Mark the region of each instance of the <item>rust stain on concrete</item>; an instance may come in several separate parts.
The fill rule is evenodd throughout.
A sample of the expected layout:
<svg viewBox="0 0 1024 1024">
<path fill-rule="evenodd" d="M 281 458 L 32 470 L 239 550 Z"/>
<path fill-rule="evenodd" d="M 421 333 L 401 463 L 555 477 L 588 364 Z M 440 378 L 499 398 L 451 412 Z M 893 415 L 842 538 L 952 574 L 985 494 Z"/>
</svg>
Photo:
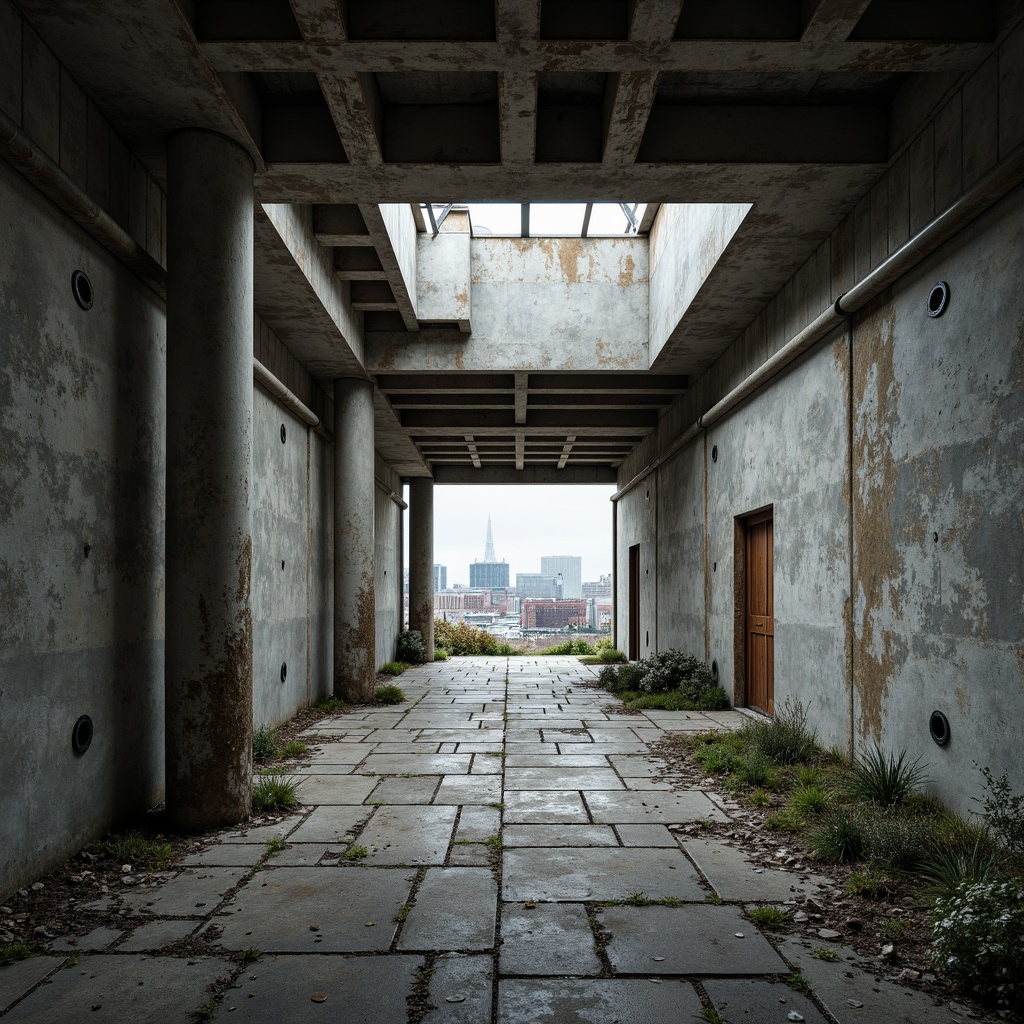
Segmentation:
<svg viewBox="0 0 1024 1024">
<path fill-rule="evenodd" d="M 626 254 L 622 261 L 622 269 L 619 275 L 619 286 L 624 291 L 634 283 L 635 261 L 631 254 Z"/>
<path fill-rule="evenodd" d="M 561 273 L 566 282 L 571 285 L 580 284 L 580 273 L 579 262 L 583 254 L 583 243 L 581 238 L 565 238 L 557 240 L 557 252 Z"/>
</svg>

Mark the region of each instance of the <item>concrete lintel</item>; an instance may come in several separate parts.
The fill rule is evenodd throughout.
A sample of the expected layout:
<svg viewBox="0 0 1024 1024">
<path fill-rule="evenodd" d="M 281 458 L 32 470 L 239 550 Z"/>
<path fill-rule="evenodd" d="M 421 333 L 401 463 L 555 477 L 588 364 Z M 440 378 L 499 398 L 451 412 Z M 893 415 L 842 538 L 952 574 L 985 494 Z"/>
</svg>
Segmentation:
<svg viewBox="0 0 1024 1024">
<path fill-rule="evenodd" d="M 560 470 L 553 466 L 543 466 L 527 465 L 521 470 L 503 466 L 478 469 L 468 466 L 436 465 L 434 469 L 434 484 L 615 484 L 617 480 L 617 470 L 609 466 L 568 466 Z"/>
</svg>

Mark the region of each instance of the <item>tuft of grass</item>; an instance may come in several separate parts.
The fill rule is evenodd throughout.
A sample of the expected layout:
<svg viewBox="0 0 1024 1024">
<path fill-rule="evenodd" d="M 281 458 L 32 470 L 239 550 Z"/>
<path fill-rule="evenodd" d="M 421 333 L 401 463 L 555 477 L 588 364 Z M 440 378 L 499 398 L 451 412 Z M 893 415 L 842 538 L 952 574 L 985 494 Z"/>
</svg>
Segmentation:
<svg viewBox="0 0 1024 1024">
<path fill-rule="evenodd" d="M 919 759 L 909 762 L 905 748 L 897 754 L 886 754 L 879 745 L 875 744 L 872 750 L 857 757 L 851 766 L 843 789 L 853 798 L 876 803 L 884 807 L 894 807 L 899 805 L 918 787 L 928 781 L 926 771 L 927 765 L 920 765 Z"/>
<path fill-rule="evenodd" d="M 783 911 L 775 907 L 767 906 L 760 906 L 749 912 L 749 916 L 752 922 L 761 927 L 768 928 L 776 928 L 780 927 L 785 923 L 786 915 Z"/>
<path fill-rule="evenodd" d="M 488 804 L 489 807 L 502 811 L 506 808 L 504 802 L 497 802 Z"/>
<path fill-rule="evenodd" d="M 503 847 L 502 837 L 499 835 L 491 835 L 485 839 L 484 843 L 491 851 L 500 851 Z"/>
<path fill-rule="evenodd" d="M 353 845 L 345 852 L 344 857 L 350 860 L 356 860 L 365 859 L 368 855 L 369 852 L 366 846 L 358 845 Z"/>
<path fill-rule="evenodd" d="M 197 1022 L 201 1022 L 211 1020 L 217 1008 L 217 1002 L 216 998 L 211 998 L 201 1007 L 193 1013 L 193 1019 Z"/>
<path fill-rule="evenodd" d="M 270 855 L 274 856 L 286 849 L 287 845 L 284 839 L 280 837 L 273 837 L 265 841 L 265 847 Z"/>
<path fill-rule="evenodd" d="M 796 766 L 795 773 L 796 783 L 800 786 L 823 786 L 825 780 L 824 773 L 819 765 L 813 764 L 800 764 Z"/>
<path fill-rule="evenodd" d="M 404 692 L 400 687 L 388 685 L 377 687 L 374 698 L 377 703 L 389 705 L 400 704 L 406 700 Z"/>
<path fill-rule="evenodd" d="M 770 807 L 771 803 L 771 796 L 763 789 L 757 789 L 748 795 L 749 802 L 754 806 L 760 808 Z"/>
<path fill-rule="evenodd" d="M 322 698 L 313 705 L 313 709 L 326 713 L 333 713 L 347 710 L 348 704 L 341 699 L 332 696 Z"/>
<path fill-rule="evenodd" d="M 622 901 L 626 904 L 637 906 L 644 906 L 653 905 L 656 901 L 646 896 L 645 892 L 637 890 L 631 893 Z"/>
<path fill-rule="evenodd" d="M 775 719 L 765 722 L 759 721 L 748 724 L 740 732 L 751 746 L 759 751 L 774 764 L 783 765 L 803 763 L 811 760 L 817 753 L 818 749 L 814 733 L 807 727 L 807 710 L 800 701 L 793 702 L 788 697 L 782 707 L 776 711 Z"/>
<path fill-rule="evenodd" d="M 287 777 L 279 775 L 263 775 L 258 778 L 253 789 L 253 809 L 261 813 L 277 810 L 289 810 L 295 808 L 298 804 L 296 791 L 297 783 L 290 781 Z"/>
<path fill-rule="evenodd" d="M 407 918 L 412 908 L 410 904 L 405 904 L 398 909 L 393 919 L 395 923 L 400 923 Z"/>
<path fill-rule="evenodd" d="M 402 661 L 393 661 L 384 664 L 379 667 L 377 673 L 390 676 L 398 676 L 408 669 L 409 663 Z"/>
<path fill-rule="evenodd" d="M 713 1007 L 702 1007 L 700 1017 L 707 1024 L 724 1024 L 719 1012 Z"/>
<path fill-rule="evenodd" d="M 826 810 L 830 803 L 828 793 L 820 786 L 816 784 L 799 784 L 791 790 L 788 802 L 788 808 L 796 815 L 803 819 L 819 814 Z"/>
<path fill-rule="evenodd" d="M 71 967 L 77 966 L 81 960 L 82 953 L 80 950 L 76 950 L 69 953 L 66 964 L 66 966 Z"/>
<path fill-rule="evenodd" d="M 863 819 L 857 810 L 847 807 L 839 807 L 820 816 L 812 827 L 808 838 L 813 852 L 819 859 L 829 863 L 848 863 L 860 860 L 863 855 L 865 832 Z"/>
<path fill-rule="evenodd" d="M 94 843 L 88 848 L 91 853 L 111 859 L 119 864 L 126 863 L 139 864 L 153 870 L 160 870 L 169 862 L 173 855 L 173 849 L 170 843 L 156 841 L 136 832 L 127 832 L 119 835 L 113 835 Z"/>
<path fill-rule="evenodd" d="M 710 893 L 706 895 L 706 901 L 714 905 L 724 905 L 724 899 L 716 893 Z"/>
<path fill-rule="evenodd" d="M 722 743 L 711 743 L 697 749 L 694 754 L 694 759 L 704 772 L 709 775 L 722 775 L 730 773 L 736 768 L 738 759 L 735 753 Z"/>
<path fill-rule="evenodd" d="M 248 965 L 256 962 L 263 955 L 261 950 L 252 947 L 240 952 L 237 957 L 237 962 L 243 965 Z"/>
<path fill-rule="evenodd" d="M 852 871 L 845 885 L 845 890 L 848 894 L 872 897 L 885 897 L 892 891 L 892 882 L 887 874 L 873 867 L 868 867 L 864 871 Z"/>
<path fill-rule="evenodd" d="M 998 881 L 1001 876 L 999 853 L 980 838 L 967 850 L 940 848 L 918 866 L 918 874 L 925 883 L 923 893 L 934 898 L 950 898 L 964 884 L 970 886 Z"/>
<path fill-rule="evenodd" d="M 838 959 L 838 953 L 832 950 L 819 947 L 812 950 L 811 955 L 814 958 L 822 961 L 833 962 Z"/>
<path fill-rule="evenodd" d="M 799 972 L 794 972 L 786 977 L 785 982 L 789 987 L 797 991 L 804 993 L 809 992 L 809 986 L 807 982 Z"/>
<path fill-rule="evenodd" d="M 25 943 L 20 941 L 15 941 L 0 949 L 0 967 L 9 965 L 32 957 L 34 954 L 30 947 Z"/>
<path fill-rule="evenodd" d="M 775 831 L 783 831 L 796 832 L 801 831 L 804 825 L 803 819 L 789 808 L 783 808 L 782 810 L 770 813 L 765 816 L 764 824 L 766 828 Z"/>
<path fill-rule="evenodd" d="M 776 766 L 758 749 L 756 748 L 738 759 L 735 766 L 734 777 L 743 788 L 754 788 L 771 790 L 780 787 L 780 776 Z"/>
<path fill-rule="evenodd" d="M 435 648 L 434 656 L 434 660 L 442 662 L 449 660 L 452 654 L 446 649 L 442 647 Z"/>
<path fill-rule="evenodd" d="M 910 930 L 907 922 L 900 920 L 891 920 L 884 923 L 881 928 L 883 936 L 893 942 L 904 939 L 908 935 Z"/>
<path fill-rule="evenodd" d="M 252 741 L 253 760 L 257 763 L 268 763 L 277 758 L 281 745 L 280 736 L 276 730 L 262 727 L 254 731 Z"/>
<path fill-rule="evenodd" d="M 279 759 L 289 759 L 303 756 L 309 749 L 308 745 L 299 741 L 292 741 L 283 747 L 279 754 Z"/>
</svg>

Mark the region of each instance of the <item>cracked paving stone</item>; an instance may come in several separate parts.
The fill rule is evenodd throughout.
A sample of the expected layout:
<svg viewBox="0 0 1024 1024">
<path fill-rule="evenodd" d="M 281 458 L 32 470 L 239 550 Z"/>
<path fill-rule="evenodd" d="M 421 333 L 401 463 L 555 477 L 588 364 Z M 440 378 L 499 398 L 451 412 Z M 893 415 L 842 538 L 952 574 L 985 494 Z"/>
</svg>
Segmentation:
<svg viewBox="0 0 1024 1024">
<path fill-rule="evenodd" d="M 350 806 L 328 805 L 314 809 L 299 828 L 289 836 L 287 841 L 291 843 L 314 843 L 341 844 L 346 836 L 355 832 L 369 817 L 374 808 L 367 806 Z"/>
<path fill-rule="evenodd" d="M 227 892 L 238 884 L 246 874 L 246 869 L 237 867 L 219 868 L 200 868 L 184 871 L 155 888 L 137 888 L 121 896 L 125 905 L 159 916 L 174 917 L 201 917 L 212 913 Z"/>
</svg>

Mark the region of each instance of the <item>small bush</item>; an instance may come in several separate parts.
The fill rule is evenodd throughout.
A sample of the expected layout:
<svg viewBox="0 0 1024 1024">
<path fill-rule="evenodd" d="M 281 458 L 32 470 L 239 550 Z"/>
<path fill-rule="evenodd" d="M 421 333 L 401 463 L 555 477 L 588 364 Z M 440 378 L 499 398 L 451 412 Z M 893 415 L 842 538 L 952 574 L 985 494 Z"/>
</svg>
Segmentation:
<svg viewBox="0 0 1024 1024">
<path fill-rule="evenodd" d="M 348 706 L 346 702 L 333 696 L 329 696 L 320 699 L 312 706 L 318 711 L 326 713 L 334 713 L 346 710 Z"/>
<path fill-rule="evenodd" d="M 399 633 L 396 643 L 396 651 L 395 658 L 396 662 L 404 662 L 408 664 L 420 664 L 426 661 L 424 640 L 422 634 L 419 630 L 406 629 Z"/>
<path fill-rule="evenodd" d="M 627 661 L 626 655 L 621 651 L 610 647 L 601 648 L 599 645 L 596 657 L 600 663 L 605 664 L 623 663 Z"/>
<path fill-rule="evenodd" d="M 771 806 L 771 797 L 764 789 L 758 789 L 748 795 L 749 802 L 754 806 L 760 808 L 765 808 Z"/>
<path fill-rule="evenodd" d="M 299 741 L 292 741 L 282 748 L 279 755 L 281 759 L 287 759 L 300 757 L 308 752 L 308 745 Z"/>
<path fill-rule="evenodd" d="M 987 824 L 1010 853 L 1017 857 L 1024 857 L 1024 796 L 1014 794 L 1009 784 L 1005 770 L 997 780 L 988 768 L 979 768 L 985 780 L 986 793 L 981 800 L 984 818 Z"/>
<path fill-rule="evenodd" d="M 482 629 L 476 629 L 464 623 L 455 623 L 442 620 L 435 620 L 435 643 L 455 656 L 493 656 L 522 654 L 520 650 L 498 640 L 495 636 Z"/>
<path fill-rule="evenodd" d="M 536 656 L 565 656 L 569 655 L 586 656 L 593 656 L 597 654 L 597 649 L 586 640 L 581 638 L 575 638 L 545 649 L 534 651 Z"/>
<path fill-rule="evenodd" d="M 618 693 L 638 690 L 638 682 L 643 672 L 639 663 L 627 663 L 619 666 L 609 665 L 602 669 L 598 677 L 599 685 L 613 693 Z"/>
<path fill-rule="evenodd" d="M 822 815 L 816 822 L 808 837 L 813 853 L 820 859 L 829 863 L 850 863 L 862 859 L 864 844 L 864 823 L 859 813 L 848 807 L 839 807 Z"/>
<path fill-rule="evenodd" d="M 794 813 L 805 819 L 821 813 L 826 810 L 830 803 L 828 794 L 821 786 L 814 784 L 799 784 L 790 791 L 788 805 Z"/>
<path fill-rule="evenodd" d="M 375 702 L 381 704 L 390 705 L 399 704 L 405 701 L 406 697 L 403 690 L 399 687 L 395 686 L 380 686 L 376 689 L 374 698 Z"/>
<path fill-rule="evenodd" d="M 434 660 L 443 662 L 449 660 L 451 656 L 451 652 L 442 647 L 435 647 Z"/>
<path fill-rule="evenodd" d="M 723 775 L 734 771 L 738 763 L 738 759 L 735 753 L 722 744 L 711 744 L 698 748 L 694 755 L 694 759 L 704 772 L 709 775 Z"/>
<path fill-rule="evenodd" d="M 998 853 L 988 844 L 979 839 L 971 849 L 963 850 L 937 847 L 918 866 L 918 874 L 925 883 L 924 893 L 937 898 L 949 898 L 963 885 L 970 886 L 994 882 L 1001 879 Z"/>
<path fill-rule="evenodd" d="M 698 659 L 681 651 L 671 649 L 654 654 L 643 660 L 644 671 L 637 688 L 646 693 L 664 693 L 675 690 L 683 691 L 690 699 L 695 699 L 698 694 L 704 691 L 718 688 L 707 665 Z"/>
<path fill-rule="evenodd" d="M 31 949 L 26 943 L 19 941 L 15 941 L 0 949 L 0 967 L 7 966 L 16 962 L 30 958 L 34 955 Z"/>
<path fill-rule="evenodd" d="M 890 809 L 879 813 L 869 814 L 864 818 L 863 853 L 866 859 L 901 869 L 908 868 L 919 863 L 933 846 L 934 819 L 926 816 L 905 814 Z"/>
<path fill-rule="evenodd" d="M 775 907 L 765 906 L 760 906 L 750 911 L 749 916 L 752 921 L 760 927 L 769 928 L 779 928 L 785 923 L 786 915 L 783 911 Z"/>
<path fill-rule="evenodd" d="M 392 661 L 384 664 L 378 668 L 378 674 L 392 676 L 396 676 L 400 675 L 409 668 L 409 663 L 402 661 Z"/>
<path fill-rule="evenodd" d="M 793 702 L 787 697 L 782 708 L 777 710 L 775 718 L 767 722 L 758 721 L 745 726 L 742 732 L 750 743 L 775 764 L 785 765 L 805 762 L 813 758 L 818 750 L 814 734 L 807 728 L 807 711 L 799 701 Z"/>
<path fill-rule="evenodd" d="M 926 766 L 919 765 L 919 759 L 908 762 L 906 748 L 897 755 L 890 753 L 886 755 L 880 745 L 876 744 L 871 751 L 857 757 L 852 765 L 844 787 L 849 795 L 858 799 L 874 802 L 884 807 L 894 807 L 900 804 L 920 785 L 927 781 Z"/>
<path fill-rule="evenodd" d="M 253 760 L 257 763 L 267 763 L 272 761 L 277 757 L 281 744 L 280 737 L 276 730 L 261 728 L 254 731 L 252 743 L 253 749 Z"/>
<path fill-rule="evenodd" d="M 824 774 L 821 768 L 817 765 L 800 764 L 796 768 L 796 782 L 801 786 L 811 787 L 814 786 L 820 787 L 824 782 Z"/>
<path fill-rule="evenodd" d="M 298 803 L 296 792 L 297 784 L 291 781 L 287 777 L 278 775 L 267 775 L 259 777 L 254 786 L 253 793 L 253 810 L 262 813 L 278 810 L 289 810 L 295 808 Z"/>
<path fill-rule="evenodd" d="M 740 785 L 745 788 L 776 789 L 780 783 L 779 773 L 775 766 L 761 751 L 755 749 L 740 757 L 735 766 L 735 776 Z"/>
<path fill-rule="evenodd" d="M 931 961 L 936 968 L 951 978 L 965 991 L 1000 1008 L 1013 1008 L 1024 993 L 1024 890 L 1019 883 L 1003 881 L 960 886 L 952 897 L 936 899 L 933 916 Z"/>
</svg>

